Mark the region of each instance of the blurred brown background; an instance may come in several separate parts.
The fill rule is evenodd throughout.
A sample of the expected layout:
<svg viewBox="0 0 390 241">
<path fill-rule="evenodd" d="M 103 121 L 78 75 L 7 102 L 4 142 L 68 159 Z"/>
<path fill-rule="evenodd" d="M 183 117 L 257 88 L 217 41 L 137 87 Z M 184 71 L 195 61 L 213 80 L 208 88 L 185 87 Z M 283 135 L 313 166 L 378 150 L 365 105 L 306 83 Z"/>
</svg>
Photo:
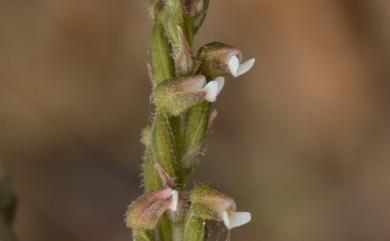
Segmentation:
<svg viewBox="0 0 390 241">
<path fill-rule="evenodd" d="M 209 16 L 198 40 L 198 46 L 207 42 L 218 40 L 240 47 L 248 58 L 257 57 L 257 67 L 239 79 L 230 78 L 217 106 L 220 113 L 210 142 L 208 155 L 198 168 L 195 178 L 215 185 L 235 197 L 240 209 L 253 212 L 253 222 L 232 232 L 231 240 L 302 241 L 390 241 L 390 127 L 389 123 L 390 91 L 390 27 L 390 2 L 386 0 L 211 0 Z M 146 123 L 151 109 L 148 104 L 150 87 L 145 66 L 149 24 L 145 0 L 0 0 L 0 158 L 6 165 L 19 198 L 19 207 L 15 228 L 20 241 L 115 241 L 132 240 L 122 220 L 126 205 L 140 193 L 139 169 L 142 154 L 139 133 Z"/>
</svg>

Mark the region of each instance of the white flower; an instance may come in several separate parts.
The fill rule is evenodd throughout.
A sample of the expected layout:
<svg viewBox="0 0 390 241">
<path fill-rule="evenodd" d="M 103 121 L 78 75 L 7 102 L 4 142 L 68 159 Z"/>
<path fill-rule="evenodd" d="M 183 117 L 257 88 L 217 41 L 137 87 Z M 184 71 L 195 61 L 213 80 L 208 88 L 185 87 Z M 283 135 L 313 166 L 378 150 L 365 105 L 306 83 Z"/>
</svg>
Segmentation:
<svg viewBox="0 0 390 241">
<path fill-rule="evenodd" d="M 209 82 L 208 82 L 204 88 L 204 89 L 207 93 L 205 99 L 210 102 L 215 102 L 218 96 L 224 87 L 225 81 L 224 77 L 217 77 L 216 79 Z"/>
<path fill-rule="evenodd" d="M 171 202 L 169 206 L 169 209 L 176 212 L 178 208 L 178 202 L 179 196 L 178 191 L 174 190 L 172 190 L 171 193 Z"/>
<path fill-rule="evenodd" d="M 253 58 L 243 63 L 240 63 L 239 58 L 235 55 L 229 59 L 228 64 L 229 70 L 231 74 L 235 77 L 238 77 L 244 74 L 250 70 L 253 66 L 255 63 L 255 59 Z"/>
<path fill-rule="evenodd" d="M 229 230 L 236 227 L 244 225 L 250 222 L 251 220 L 251 214 L 248 212 L 232 212 L 224 211 L 222 214 L 222 218 L 225 225 Z"/>
</svg>

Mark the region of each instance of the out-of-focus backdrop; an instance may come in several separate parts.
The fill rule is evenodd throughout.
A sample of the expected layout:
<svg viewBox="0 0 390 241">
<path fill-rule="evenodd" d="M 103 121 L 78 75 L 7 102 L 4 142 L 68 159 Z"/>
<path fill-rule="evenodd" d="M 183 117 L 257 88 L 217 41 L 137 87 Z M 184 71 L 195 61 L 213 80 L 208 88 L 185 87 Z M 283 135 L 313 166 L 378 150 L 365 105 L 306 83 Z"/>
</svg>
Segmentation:
<svg viewBox="0 0 390 241">
<path fill-rule="evenodd" d="M 252 211 L 253 222 L 232 232 L 231 240 L 298 241 L 390 241 L 390 66 L 390 1 L 383 0 L 211 0 L 209 15 L 198 39 L 197 46 L 217 40 L 241 47 L 246 57 L 256 57 L 257 65 L 250 73 L 238 79 L 229 78 L 225 89 L 217 104 L 219 115 L 209 146 L 208 154 L 197 169 L 194 179 L 213 184 L 236 198 L 239 209 Z M 150 112 L 149 99 L 150 86 L 146 70 L 149 22 L 145 0 L 1 0 L 0 5 L 0 157 L 11 177 L 19 199 L 19 206 L 14 229 L 20 241 L 117 241 L 132 240 L 122 220 L 126 205 L 141 192 L 139 174 L 143 149 L 139 141 L 140 130 L 145 126 Z"/>
</svg>

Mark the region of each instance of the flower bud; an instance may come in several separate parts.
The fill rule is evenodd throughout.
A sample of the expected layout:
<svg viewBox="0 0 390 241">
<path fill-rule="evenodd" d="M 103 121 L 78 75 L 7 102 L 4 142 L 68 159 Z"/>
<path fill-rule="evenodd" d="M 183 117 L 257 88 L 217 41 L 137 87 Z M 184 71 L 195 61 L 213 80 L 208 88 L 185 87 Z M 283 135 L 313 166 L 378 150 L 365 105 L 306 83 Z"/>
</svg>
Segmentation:
<svg viewBox="0 0 390 241">
<path fill-rule="evenodd" d="M 208 4 L 209 6 L 209 0 L 185 0 L 184 5 L 186 12 L 187 18 L 187 22 L 191 25 L 193 33 L 194 34 L 198 31 L 204 20 L 207 14 Z"/>
<path fill-rule="evenodd" d="M 184 11 L 183 6 L 181 0 L 165 0 L 165 3 L 163 8 L 159 16 L 159 20 L 163 27 L 164 27 L 165 33 L 170 43 L 173 48 L 178 45 L 179 45 L 180 41 L 180 37 L 178 32 L 177 30 L 177 26 L 183 27 L 185 22 L 184 17 Z"/>
<path fill-rule="evenodd" d="M 200 185 L 194 189 L 191 193 L 190 197 L 191 207 L 193 211 L 195 216 L 201 219 L 206 220 L 223 221 L 225 225 L 228 229 L 243 225 L 249 222 L 251 219 L 250 213 L 236 212 L 236 204 L 234 200 L 230 197 L 209 186 L 205 185 Z"/>
<path fill-rule="evenodd" d="M 159 221 L 161 216 L 166 210 L 171 209 L 173 210 L 177 209 L 178 196 L 178 192 L 174 190 L 169 187 L 167 187 L 157 191 L 145 194 L 140 197 L 131 204 L 128 209 L 125 222 L 126 220 L 127 227 L 131 228 L 135 230 L 139 229 L 143 229 L 150 230 L 155 228 Z"/>
<path fill-rule="evenodd" d="M 159 11 L 161 11 L 162 7 L 163 7 L 162 2 L 161 0 L 149 0 L 149 16 L 154 20 L 157 15 L 158 15 Z"/>
<path fill-rule="evenodd" d="M 215 78 L 221 76 L 231 73 L 235 78 L 245 73 L 251 69 L 255 63 L 255 59 L 251 59 L 243 63 L 242 63 L 242 52 L 238 49 L 228 45 L 218 42 L 214 42 L 204 46 L 198 51 L 197 58 L 200 63 L 200 69 L 201 73 L 211 78 Z"/>
<path fill-rule="evenodd" d="M 164 28 L 162 27 L 160 23 L 155 23 L 152 29 L 151 38 L 151 42 L 149 54 L 150 60 L 150 65 L 149 69 L 150 74 L 150 78 L 153 82 L 153 87 L 154 87 L 162 83 L 171 78 L 175 75 L 174 70 L 174 64 L 170 55 L 166 54 L 170 52 L 170 45 L 168 40 L 166 36 Z"/>
<path fill-rule="evenodd" d="M 159 15 L 159 19 L 165 31 L 165 35 L 169 41 L 171 50 L 171 54 L 175 63 L 176 75 L 179 76 L 185 76 L 193 73 L 193 56 L 191 47 L 184 32 L 186 30 L 185 27 L 184 9 L 183 4 L 181 0 L 166 0 L 163 8 Z"/>
<path fill-rule="evenodd" d="M 178 115 L 182 113 L 191 107 L 199 103 L 204 100 L 207 94 L 207 91 L 203 89 L 206 83 L 205 76 L 200 75 L 176 79 L 167 81 L 156 88 L 152 96 L 152 100 L 156 107 L 164 110 L 171 115 Z"/>
</svg>

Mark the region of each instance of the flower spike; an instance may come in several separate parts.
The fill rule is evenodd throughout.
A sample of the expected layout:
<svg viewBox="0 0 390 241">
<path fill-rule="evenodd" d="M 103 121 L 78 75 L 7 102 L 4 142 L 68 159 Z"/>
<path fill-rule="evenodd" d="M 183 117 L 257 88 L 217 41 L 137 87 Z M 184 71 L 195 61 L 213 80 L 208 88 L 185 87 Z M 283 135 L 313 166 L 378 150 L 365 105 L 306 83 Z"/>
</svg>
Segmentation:
<svg viewBox="0 0 390 241">
<path fill-rule="evenodd" d="M 244 60 L 242 52 L 237 48 L 218 42 L 209 43 L 199 49 L 195 55 L 193 51 L 195 37 L 207 14 L 210 0 L 149 0 L 149 13 L 154 21 L 151 36 L 148 70 L 153 89 L 150 100 L 154 110 L 149 124 L 142 134 L 142 142 L 145 147 L 143 170 L 144 193 L 128 207 L 125 222 L 133 231 L 133 241 L 169 241 L 174 240 L 203 241 L 209 238 L 207 234 L 207 222 L 216 221 L 231 229 L 245 224 L 251 221 L 251 214 L 247 212 L 237 212 L 234 199 L 212 187 L 205 185 L 198 185 L 189 193 L 186 184 L 195 165 L 205 153 L 207 139 L 217 114 L 213 104 L 218 98 L 225 85 L 225 75 L 240 76 L 249 71 L 255 63 L 255 59 Z"/>
</svg>

